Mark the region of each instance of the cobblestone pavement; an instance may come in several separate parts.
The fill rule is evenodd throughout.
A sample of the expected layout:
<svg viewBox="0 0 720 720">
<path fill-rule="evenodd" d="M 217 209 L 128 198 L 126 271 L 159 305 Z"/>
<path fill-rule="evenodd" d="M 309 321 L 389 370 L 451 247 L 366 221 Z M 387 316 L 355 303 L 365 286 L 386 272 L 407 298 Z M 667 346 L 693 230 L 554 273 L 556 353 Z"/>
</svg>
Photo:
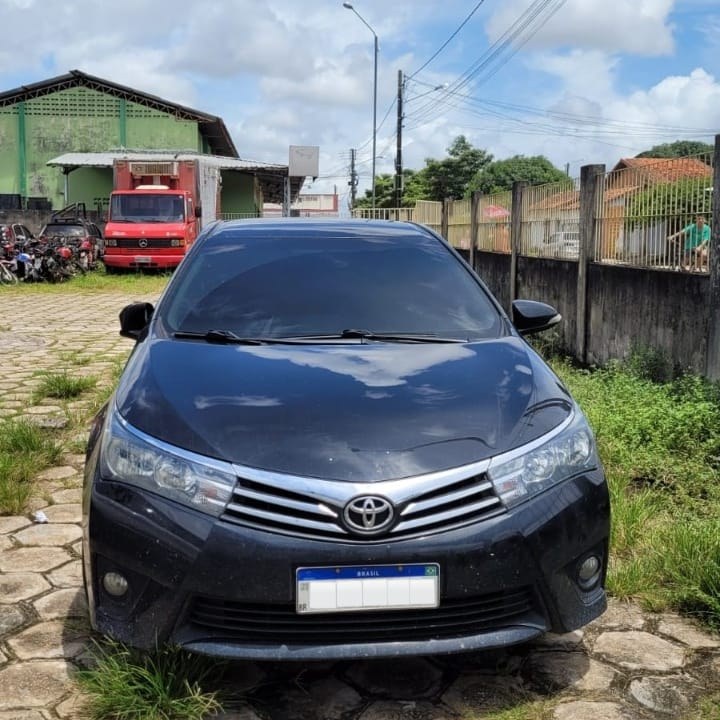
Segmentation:
<svg viewBox="0 0 720 720">
<path fill-rule="evenodd" d="M 537 712 L 557 720 L 625 720 L 680 717 L 694 701 L 720 684 L 720 641 L 674 615 L 648 615 L 633 605 L 611 602 L 607 614 L 583 630 L 563 636 L 549 636 L 538 642 L 509 651 L 446 658 L 312 664 L 233 664 L 227 682 L 238 702 L 231 702 L 224 720 L 332 718 L 348 720 L 472 718 L 486 716 L 488 712 L 538 701 Z M 59 465 L 41 473 L 31 511 L 42 509 L 49 522 L 37 525 L 28 516 L 0 517 L 0 720 L 32 720 L 81 717 L 82 698 L 73 683 L 73 671 L 84 663 L 90 638 L 81 583 L 80 542 L 80 495 L 82 454 L 67 454 Z M 33 405 L 30 398 L 38 370 L 62 371 L 108 378 L 113 363 L 127 354 L 131 344 L 117 335 L 117 311 L 132 298 L 118 294 L 76 295 L 68 287 L 64 295 L 0 295 L 3 312 L 0 324 L 0 417 L 28 416 L 45 426 L 61 425 L 86 407 L 83 402 Z"/>
</svg>

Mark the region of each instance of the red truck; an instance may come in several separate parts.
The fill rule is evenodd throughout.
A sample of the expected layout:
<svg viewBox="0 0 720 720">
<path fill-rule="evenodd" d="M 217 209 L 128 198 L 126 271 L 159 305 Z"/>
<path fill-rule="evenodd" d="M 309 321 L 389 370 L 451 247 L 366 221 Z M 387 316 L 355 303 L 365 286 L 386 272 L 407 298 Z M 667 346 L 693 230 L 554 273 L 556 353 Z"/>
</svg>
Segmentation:
<svg viewBox="0 0 720 720">
<path fill-rule="evenodd" d="M 108 219 L 105 229 L 105 251 L 103 260 L 108 271 L 143 268 L 170 269 L 178 265 L 197 236 L 203 220 L 215 219 L 216 207 L 201 208 L 201 196 L 208 197 L 207 193 L 208 177 L 216 183 L 210 195 L 214 200 L 219 197 L 219 172 L 207 173 L 201 178 L 202 167 L 197 159 L 189 160 L 156 161 L 119 159 L 114 162 L 114 188 L 111 194 Z"/>
</svg>

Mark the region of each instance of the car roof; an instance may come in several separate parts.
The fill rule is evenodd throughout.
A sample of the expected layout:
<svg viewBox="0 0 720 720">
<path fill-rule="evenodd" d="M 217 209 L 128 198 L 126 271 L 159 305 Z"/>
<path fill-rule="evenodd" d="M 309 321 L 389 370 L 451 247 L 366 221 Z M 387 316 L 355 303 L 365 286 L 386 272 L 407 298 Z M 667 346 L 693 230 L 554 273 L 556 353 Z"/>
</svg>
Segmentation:
<svg viewBox="0 0 720 720">
<path fill-rule="evenodd" d="M 259 218 L 253 219 L 217 222 L 209 231 L 209 237 L 235 237 L 239 235 L 260 238 L 280 238 L 316 236 L 335 237 L 366 237 L 374 235 L 394 238 L 411 237 L 416 239 L 443 240 L 425 226 L 408 222 L 357 219 L 275 218 Z"/>
</svg>

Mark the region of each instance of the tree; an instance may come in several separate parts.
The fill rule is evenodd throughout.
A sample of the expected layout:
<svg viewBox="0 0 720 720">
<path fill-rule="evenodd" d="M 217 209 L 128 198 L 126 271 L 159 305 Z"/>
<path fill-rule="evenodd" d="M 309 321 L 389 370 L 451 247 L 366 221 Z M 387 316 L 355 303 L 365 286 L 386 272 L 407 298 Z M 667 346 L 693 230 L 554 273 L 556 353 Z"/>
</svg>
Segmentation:
<svg viewBox="0 0 720 720">
<path fill-rule="evenodd" d="M 481 169 L 492 161 L 492 156 L 484 150 L 473 147 L 467 140 L 464 135 L 459 135 L 448 148 L 448 157 L 442 160 L 426 159 L 426 166 L 424 170 L 427 189 L 427 195 L 424 199 L 441 201 L 447 198 L 458 199 L 465 197 L 468 189 L 468 185 Z"/>
<path fill-rule="evenodd" d="M 655 225 L 667 221 L 666 235 L 675 232 L 692 222 L 697 214 L 701 214 L 708 218 L 712 209 L 712 193 L 708 192 L 708 186 L 694 178 L 684 178 L 678 181 L 653 185 L 633 195 L 629 202 L 625 216 L 628 227 L 632 228 Z M 712 182 L 709 169 L 707 183 Z"/>
<path fill-rule="evenodd" d="M 654 146 L 650 149 L 639 154 L 635 157 L 642 158 L 665 158 L 684 157 L 701 154 L 712 153 L 714 149 L 713 145 L 699 141 L 679 140 L 674 142 L 661 144 Z"/>
<path fill-rule="evenodd" d="M 388 174 L 377 175 L 375 181 L 375 191 L 376 199 L 375 204 L 376 208 L 388 208 L 395 207 L 395 194 L 394 175 Z M 372 188 L 365 190 L 364 197 L 356 199 L 355 208 L 372 208 Z"/>
<path fill-rule="evenodd" d="M 478 190 L 485 194 L 491 194 L 510 190 L 515 181 L 523 181 L 533 185 L 564 181 L 571 182 L 566 174 L 557 168 L 545 156 L 530 156 L 516 155 L 508 159 L 492 162 L 483 167 L 473 178 L 469 184 L 468 191 Z"/>
</svg>

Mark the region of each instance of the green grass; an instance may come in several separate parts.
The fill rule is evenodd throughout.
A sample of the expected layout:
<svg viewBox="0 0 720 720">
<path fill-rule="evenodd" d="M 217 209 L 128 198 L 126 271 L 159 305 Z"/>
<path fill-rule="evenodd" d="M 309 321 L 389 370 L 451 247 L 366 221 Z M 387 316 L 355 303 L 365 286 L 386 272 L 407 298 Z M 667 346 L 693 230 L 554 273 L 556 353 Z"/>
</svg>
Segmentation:
<svg viewBox="0 0 720 720">
<path fill-rule="evenodd" d="M 24 420 L 8 420 L 0 422 L 0 515 L 15 515 L 23 512 L 34 489 L 33 477 L 46 468 L 57 462 L 62 452 L 62 447 L 51 434 Z"/>
<path fill-rule="evenodd" d="M 93 377 L 78 377 L 72 376 L 65 371 L 58 373 L 45 373 L 41 374 L 42 380 L 39 386 L 33 393 L 33 401 L 37 402 L 45 398 L 66 399 L 72 399 L 93 388 L 97 385 L 97 378 Z"/>
<path fill-rule="evenodd" d="M 157 295 L 163 290 L 171 275 L 170 273 L 152 273 L 132 272 L 108 275 L 102 268 L 73 278 L 67 282 L 61 283 L 20 283 L 16 285 L 0 285 L 0 298 L 4 295 L 66 294 L 75 291 L 91 293 L 118 291 L 124 293 L 133 292 L 139 297 L 147 297 Z"/>
<path fill-rule="evenodd" d="M 216 692 L 202 690 L 220 678 L 223 666 L 216 661 L 171 647 L 166 647 L 151 653 L 130 650 L 116 642 L 96 647 L 94 667 L 78 672 L 77 679 L 86 696 L 88 716 L 94 720 L 200 720 L 220 711 L 221 707 Z"/>
<path fill-rule="evenodd" d="M 565 360 L 551 361 L 586 413 L 595 431 L 611 494 L 612 518 L 611 554 L 608 587 L 611 593 L 623 599 L 635 599 L 654 610 L 674 609 L 697 617 L 709 626 L 720 629 L 720 443 L 720 388 L 695 376 L 679 376 L 657 357 L 646 355 L 623 366 L 616 364 L 597 370 L 578 369 Z M 658 383 L 647 376 L 662 379 Z"/>
</svg>

